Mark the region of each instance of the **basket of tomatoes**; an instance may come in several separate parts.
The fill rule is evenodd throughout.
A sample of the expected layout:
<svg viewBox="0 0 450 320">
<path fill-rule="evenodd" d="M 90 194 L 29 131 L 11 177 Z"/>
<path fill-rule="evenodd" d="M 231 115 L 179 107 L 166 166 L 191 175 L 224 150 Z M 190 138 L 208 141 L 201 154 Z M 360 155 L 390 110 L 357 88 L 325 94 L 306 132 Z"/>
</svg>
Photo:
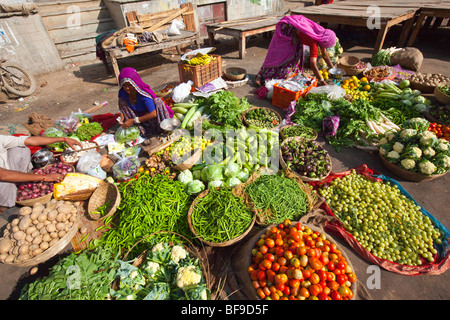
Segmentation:
<svg viewBox="0 0 450 320">
<path fill-rule="evenodd" d="M 352 300 L 356 295 L 356 283 L 357 277 L 352 266 L 345 253 L 339 249 L 329 236 L 315 228 L 301 223 L 286 220 L 281 224 L 266 228 L 259 236 L 251 252 L 251 262 L 248 271 L 253 288 L 260 299 L 269 300 Z"/>
<path fill-rule="evenodd" d="M 429 126 L 428 131 L 434 132 L 437 138 L 442 138 L 448 141 L 450 141 L 450 125 L 447 125 L 434 122 L 431 122 Z"/>
</svg>

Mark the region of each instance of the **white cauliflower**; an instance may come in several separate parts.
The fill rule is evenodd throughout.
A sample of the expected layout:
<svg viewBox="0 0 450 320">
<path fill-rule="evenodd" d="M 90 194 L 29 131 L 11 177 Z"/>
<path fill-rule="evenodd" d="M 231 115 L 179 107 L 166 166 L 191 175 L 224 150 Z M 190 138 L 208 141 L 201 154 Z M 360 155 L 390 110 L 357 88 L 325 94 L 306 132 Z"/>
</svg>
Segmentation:
<svg viewBox="0 0 450 320">
<path fill-rule="evenodd" d="M 446 155 L 444 155 L 443 158 L 443 163 L 445 168 L 450 168 L 450 157 Z"/>
<path fill-rule="evenodd" d="M 403 150 L 404 149 L 404 145 L 403 144 L 399 142 L 395 142 L 395 144 L 393 146 L 393 150 L 400 154 Z"/>
<path fill-rule="evenodd" d="M 420 162 L 419 164 L 420 172 L 427 175 L 431 175 L 432 174 L 436 171 L 437 167 L 431 162 L 427 160 Z"/>
<path fill-rule="evenodd" d="M 177 265 L 179 261 L 186 258 L 188 254 L 187 253 L 187 252 L 182 246 L 176 245 L 172 247 L 171 254 L 172 259 Z"/>
<path fill-rule="evenodd" d="M 401 159 L 401 164 L 405 169 L 410 170 L 414 168 L 416 163 L 415 162 L 414 160 L 410 159 L 403 159 L 402 161 Z"/>
<path fill-rule="evenodd" d="M 158 243 L 152 248 L 152 252 L 154 252 L 161 251 L 165 249 L 165 247 L 164 243 Z"/>
<path fill-rule="evenodd" d="M 388 141 L 386 137 L 384 137 L 379 141 L 379 145 L 382 145 L 388 143 Z"/>
<path fill-rule="evenodd" d="M 379 151 L 381 155 L 385 156 L 387 153 L 387 152 L 385 148 L 380 148 Z"/>
<path fill-rule="evenodd" d="M 391 140 L 394 139 L 396 135 L 394 132 L 389 132 L 388 133 L 387 132 L 385 136 L 389 141 L 393 141 Z"/>
<path fill-rule="evenodd" d="M 437 137 L 433 132 L 427 130 L 425 131 L 420 133 L 420 144 L 424 146 L 430 146 Z"/>
<path fill-rule="evenodd" d="M 201 299 L 204 300 L 208 300 L 208 296 L 207 291 L 208 290 L 204 289 L 201 294 Z"/>
<path fill-rule="evenodd" d="M 434 149 L 430 147 L 427 148 L 423 150 L 423 155 L 429 157 L 433 157 L 436 153 Z"/>
<path fill-rule="evenodd" d="M 202 278 L 201 274 L 198 273 L 196 267 L 191 265 L 189 266 L 179 268 L 177 273 L 176 280 L 177 286 L 183 290 L 188 287 L 200 283 L 200 282 Z"/>
<path fill-rule="evenodd" d="M 412 156 L 417 159 L 419 159 L 422 155 L 422 150 L 420 148 L 416 147 L 412 147 L 411 149 L 412 153 Z"/>
<path fill-rule="evenodd" d="M 148 261 L 146 266 L 145 268 L 148 274 L 149 274 L 153 277 L 158 270 L 159 270 L 160 266 L 158 263 L 152 261 Z"/>
<path fill-rule="evenodd" d="M 398 152 L 394 151 L 390 151 L 387 155 L 387 157 L 393 160 L 396 160 L 400 158 L 400 154 Z"/>
<path fill-rule="evenodd" d="M 417 133 L 418 132 L 414 129 L 403 129 L 400 133 L 400 137 L 403 139 L 407 140 L 412 137 L 416 135 Z"/>
<path fill-rule="evenodd" d="M 435 146 L 436 150 L 441 151 L 445 151 L 449 150 L 449 145 L 448 141 L 445 141 L 447 140 L 441 138 L 441 139 L 438 140 L 438 143 L 436 147 Z"/>
</svg>

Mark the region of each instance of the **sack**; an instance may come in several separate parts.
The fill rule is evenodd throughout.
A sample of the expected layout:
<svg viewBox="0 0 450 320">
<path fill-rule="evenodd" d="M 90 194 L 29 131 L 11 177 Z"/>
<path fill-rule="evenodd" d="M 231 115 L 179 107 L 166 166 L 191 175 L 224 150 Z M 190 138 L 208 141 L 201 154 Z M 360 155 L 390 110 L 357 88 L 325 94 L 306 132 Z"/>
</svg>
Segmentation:
<svg viewBox="0 0 450 320">
<path fill-rule="evenodd" d="M 171 24 L 171 25 L 166 31 L 169 36 L 174 35 L 179 35 L 182 33 L 178 30 L 185 29 L 185 25 L 182 20 L 180 20 L 174 19 Z"/>
<path fill-rule="evenodd" d="M 346 93 L 344 89 L 341 86 L 337 85 L 323 85 L 325 86 L 314 87 L 307 93 L 323 94 L 327 94 L 327 98 L 331 100 L 335 100 L 344 97 Z"/>
<path fill-rule="evenodd" d="M 399 64 L 400 66 L 413 71 L 418 71 L 422 65 L 423 59 L 423 55 L 419 49 L 412 47 L 407 47 L 400 50 L 394 53 L 390 58 L 390 64 L 395 65 Z"/>
</svg>

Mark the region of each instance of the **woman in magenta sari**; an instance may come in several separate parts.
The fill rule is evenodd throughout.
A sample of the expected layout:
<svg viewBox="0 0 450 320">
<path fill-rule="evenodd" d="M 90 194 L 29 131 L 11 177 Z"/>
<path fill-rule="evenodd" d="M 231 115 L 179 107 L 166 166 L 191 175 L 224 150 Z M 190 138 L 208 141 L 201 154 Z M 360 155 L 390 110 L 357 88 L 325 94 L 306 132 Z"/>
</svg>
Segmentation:
<svg viewBox="0 0 450 320">
<path fill-rule="evenodd" d="M 173 110 L 162 101 L 153 91 L 150 86 L 143 81 L 135 69 L 131 68 L 123 68 L 119 76 L 119 82 L 120 86 L 119 95 L 120 123 L 123 128 L 127 128 L 133 125 L 137 125 L 141 132 L 141 136 L 145 138 L 161 133 L 160 123 L 167 118 L 172 118 L 174 114 Z"/>
<path fill-rule="evenodd" d="M 310 46 L 310 67 L 317 79 L 319 79 L 319 85 L 325 85 L 326 83 L 320 74 L 317 64 L 317 53 L 320 48 L 323 57 L 330 69 L 334 66 L 326 50 L 336 44 L 336 34 L 331 30 L 325 28 L 301 15 L 284 16 L 276 25 L 276 29 L 269 46 L 267 55 L 261 68 L 255 79 L 256 85 L 263 85 L 266 80 L 273 79 L 285 79 L 292 75 L 303 71 L 304 57 L 303 45 Z"/>
</svg>

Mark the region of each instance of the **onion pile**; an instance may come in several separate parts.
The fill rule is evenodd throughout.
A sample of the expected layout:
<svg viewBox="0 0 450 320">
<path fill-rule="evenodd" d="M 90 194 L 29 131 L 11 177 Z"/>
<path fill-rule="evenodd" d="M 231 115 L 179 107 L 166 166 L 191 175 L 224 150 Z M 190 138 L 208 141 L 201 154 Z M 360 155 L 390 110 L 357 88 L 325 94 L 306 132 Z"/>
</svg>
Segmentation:
<svg viewBox="0 0 450 320">
<path fill-rule="evenodd" d="M 300 140 L 293 139 L 284 141 L 281 147 L 281 155 L 287 166 L 287 168 L 300 175 L 301 176 L 312 179 L 322 179 L 326 177 L 331 170 L 331 162 L 327 152 L 324 148 L 313 140 L 299 139 Z"/>
<path fill-rule="evenodd" d="M 48 194 L 53 192 L 54 186 L 54 182 L 43 181 L 41 182 L 30 182 L 18 184 L 18 189 L 16 197 L 16 201 L 22 201 L 27 200 L 34 199 L 45 196 Z M 32 171 L 36 174 L 46 174 L 59 173 L 65 175 L 70 172 L 74 172 L 73 167 L 70 166 L 61 162 L 59 162 L 47 166 L 43 168 L 35 169 Z"/>
</svg>

